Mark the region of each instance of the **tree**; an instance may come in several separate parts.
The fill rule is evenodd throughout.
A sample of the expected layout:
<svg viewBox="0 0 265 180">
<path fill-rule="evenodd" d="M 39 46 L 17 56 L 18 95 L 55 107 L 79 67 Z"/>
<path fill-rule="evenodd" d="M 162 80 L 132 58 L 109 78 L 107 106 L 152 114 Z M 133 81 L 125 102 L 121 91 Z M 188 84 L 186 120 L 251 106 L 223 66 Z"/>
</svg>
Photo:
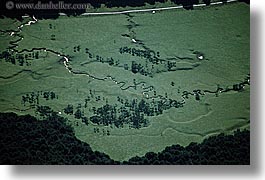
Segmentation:
<svg viewBox="0 0 265 180">
<path fill-rule="evenodd" d="M 80 119 L 82 117 L 82 113 L 80 109 L 76 109 L 78 110 L 74 113 L 74 115 L 76 119 Z"/>
<path fill-rule="evenodd" d="M 39 52 L 36 52 L 35 54 L 35 58 L 38 59 L 39 59 Z"/>
<path fill-rule="evenodd" d="M 134 61 L 133 60 L 131 66 L 131 70 L 133 73 L 137 73 L 139 70 L 138 64 Z"/>
<path fill-rule="evenodd" d="M 64 112 L 67 114 L 73 114 L 73 105 L 68 105 L 66 106 L 68 107 L 64 108 Z"/>
<path fill-rule="evenodd" d="M 11 63 L 15 65 L 16 63 L 15 58 L 13 57 L 11 57 L 10 60 Z"/>
<path fill-rule="evenodd" d="M 88 118 L 86 117 L 82 117 L 82 122 L 86 124 L 87 126 L 88 124 Z"/>
<path fill-rule="evenodd" d="M 57 95 L 53 92 L 50 93 L 51 99 L 54 99 L 56 96 Z"/>
<path fill-rule="evenodd" d="M 98 115 L 90 117 L 90 121 L 96 124 L 101 124 L 101 120 L 100 116 L 96 116 Z"/>
</svg>

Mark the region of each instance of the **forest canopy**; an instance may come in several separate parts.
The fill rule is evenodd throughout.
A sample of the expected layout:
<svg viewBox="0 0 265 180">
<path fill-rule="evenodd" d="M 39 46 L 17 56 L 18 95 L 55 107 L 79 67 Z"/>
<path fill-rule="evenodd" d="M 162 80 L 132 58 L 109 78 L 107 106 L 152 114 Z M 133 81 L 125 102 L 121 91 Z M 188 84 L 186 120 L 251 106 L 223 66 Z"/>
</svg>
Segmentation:
<svg viewBox="0 0 265 180">
<path fill-rule="evenodd" d="M 66 120 L 53 112 L 44 120 L 40 121 L 29 115 L 19 116 L 14 113 L 0 113 L 0 164 L 42 164 L 46 165 L 55 164 L 78 164 L 82 165 L 89 164 L 109 164 L 140 165 L 151 165 L 168 164 L 172 165 L 213 164 L 250 164 L 250 132 L 247 130 L 241 131 L 237 130 L 233 135 L 228 135 L 222 134 L 205 139 L 202 143 L 192 143 L 186 147 L 178 145 L 174 145 L 167 147 L 163 151 L 158 153 L 148 152 L 142 157 L 134 157 L 127 161 L 122 162 L 114 161 L 106 154 L 96 151 L 91 150 L 90 145 L 79 140 L 75 136 L 72 127 L 66 124 Z"/>
<path fill-rule="evenodd" d="M 40 19 L 47 19 L 52 18 L 54 19 L 58 17 L 60 13 L 64 13 L 68 15 L 68 16 L 72 15 L 76 16 L 86 12 L 86 10 L 84 9 L 76 9 L 72 10 L 66 9 L 18 9 L 15 8 L 9 9 L 6 8 L 6 3 L 11 1 L 8 0 L 4 0 L 0 2 L 0 18 L 7 17 L 19 19 L 21 20 L 23 15 L 27 15 L 34 16 Z M 112 0 L 75 0 L 74 3 L 88 3 L 90 4 L 92 8 L 99 8 L 103 5 L 109 8 L 116 7 L 127 7 L 125 6 L 134 7 L 138 7 L 143 6 L 147 3 L 153 5 L 157 2 L 163 3 L 167 1 L 167 0 Z M 207 5 L 211 4 L 211 0 L 169 0 L 170 1 L 177 5 L 181 5 L 186 9 L 193 9 L 193 5 L 196 4 L 203 3 Z M 55 4 L 58 4 L 60 0 L 14 0 L 12 1 L 14 4 L 19 3 L 31 3 L 36 4 L 39 2 L 43 3 L 47 3 L 51 2 Z M 70 0 L 64 0 L 65 5 L 67 3 L 71 4 L 74 1 Z M 249 5 L 250 1 L 251 0 L 239 0 L 237 1 L 248 3 Z M 228 0 L 223 0 L 221 1 L 225 3 Z"/>
</svg>

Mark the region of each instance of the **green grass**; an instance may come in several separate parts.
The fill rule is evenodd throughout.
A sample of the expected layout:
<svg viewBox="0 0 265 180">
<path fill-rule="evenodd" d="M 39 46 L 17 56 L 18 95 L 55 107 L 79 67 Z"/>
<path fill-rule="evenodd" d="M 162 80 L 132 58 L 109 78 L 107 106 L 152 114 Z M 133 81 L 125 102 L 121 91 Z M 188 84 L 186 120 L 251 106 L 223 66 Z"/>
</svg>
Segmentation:
<svg viewBox="0 0 265 180">
<path fill-rule="evenodd" d="M 124 88 L 133 85 L 133 78 L 138 82 L 145 82 L 145 86 L 153 86 L 158 95 L 164 96 L 166 92 L 169 98 L 182 100 L 181 95 L 178 91 L 201 89 L 216 90 L 217 84 L 222 87 L 231 86 L 242 81 L 249 72 L 249 6 L 241 3 L 233 3 L 228 5 L 203 8 L 197 8 L 193 11 L 179 10 L 162 11 L 155 14 L 149 13 L 134 13 L 131 20 L 140 25 L 133 28 L 134 34 L 126 27 L 129 23 L 127 15 L 72 17 L 60 17 L 55 20 L 40 20 L 35 24 L 23 28 L 21 34 L 24 38 L 18 45 L 17 50 L 45 47 L 72 57 L 70 64 L 73 70 L 86 72 L 100 78 L 111 76 L 117 80 L 125 82 Z M 187 99 L 183 108 L 165 110 L 164 114 L 154 117 L 148 117 L 150 124 L 147 128 L 136 129 L 108 127 L 91 124 L 86 126 L 72 116 L 62 113 L 62 116 L 67 117 L 74 128 L 77 138 L 90 144 L 93 149 L 107 153 L 112 158 L 116 160 L 126 160 L 136 155 L 140 156 L 150 151 L 157 152 L 161 151 L 167 146 L 175 144 L 187 145 L 191 142 L 200 142 L 206 137 L 223 132 L 229 133 L 238 128 L 249 128 L 249 86 L 244 92 L 230 92 L 219 94 L 218 98 L 213 94 L 208 94 L 202 97 L 200 101 L 196 101 L 194 97 Z M 62 63 L 57 62 L 62 58 L 48 52 L 40 51 L 40 58 L 29 60 L 31 66 L 20 66 L 0 61 L 0 96 L 1 100 L 0 111 L 5 112 L 11 111 L 21 114 L 29 113 L 36 116 L 34 109 L 29 109 L 21 104 L 21 96 L 27 93 L 41 91 L 54 91 L 60 98 L 48 101 L 41 99 L 40 104 L 49 106 L 60 113 L 69 103 L 77 107 L 80 102 L 84 106 L 84 100 L 88 95 L 90 89 L 95 90 L 97 94 L 106 99 L 98 101 L 92 100 L 84 110 L 85 116 L 89 117 L 93 114 L 91 108 L 103 106 L 107 98 L 109 104 L 118 104 L 117 96 L 127 99 L 144 99 L 142 85 L 124 90 L 111 80 L 100 81 L 84 75 L 77 75 L 69 73 Z M 105 57 L 112 57 L 116 60 L 119 60 L 121 65 L 133 61 L 145 63 L 144 59 L 119 53 L 119 48 L 125 46 L 143 49 L 140 45 L 133 43 L 130 38 L 124 38 L 121 34 L 129 34 L 140 40 L 149 48 L 160 53 L 161 58 L 165 59 L 177 56 L 193 58 L 193 60 L 177 60 L 177 67 L 190 67 L 196 63 L 200 65 L 189 71 L 178 71 L 155 73 L 153 78 L 126 71 L 122 68 L 110 66 L 106 63 L 90 62 L 84 49 L 88 48 L 91 53 Z M 1 19 L 1 29 L 15 29 L 19 23 L 9 19 Z M 0 50 L 7 48 L 9 41 L 16 39 L 2 34 Z M 205 60 L 199 62 L 192 50 L 202 52 L 205 56 Z M 73 47 L 80 45 L 82 50 L 78 53 L 73 52 Z M 111 131 L 110 136 L 102 136 L 102 129 Z M 100 133 L 96 134 L 93 131 L 94 127 L 100 127 Z M 14 76 L 11 76 L 25 69 L 33 72 L 24 71 Z M 148 93 L 150 98 L 154 94 L 153 90 Z M 56 40 L 51 40 L 51 35 L 55 35 Z M 175 86 L 170 85 L 173 80 Z M 86 61 L 91 63 L 83 65 Z M 75 126 L 78 121 L 80 126 Z M 162 64 L 157 68 L 163 68 Z M 52 29 L 48 28 L 51 23 Z"/>
</svg>

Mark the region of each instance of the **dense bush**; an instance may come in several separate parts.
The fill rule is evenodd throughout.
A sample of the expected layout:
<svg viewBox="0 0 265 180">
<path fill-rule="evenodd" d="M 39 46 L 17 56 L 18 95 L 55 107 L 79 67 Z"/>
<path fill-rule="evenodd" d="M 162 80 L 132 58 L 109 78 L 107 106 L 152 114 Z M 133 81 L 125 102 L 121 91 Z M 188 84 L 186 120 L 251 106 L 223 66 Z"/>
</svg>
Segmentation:
<svg viewBox="0 0 265 180">
<path fill-rule="evenodd" d="M 250 164 L 250 132 L 246 130 L 242 131 L 237 130 L 234 135 L 226 135 L 222 134 L 205 139 L 201 144 L 193 143 L 186 147 L 183 147 L 179 145 L 174 145 L 166 148 L 162 152 L 156 153 L 148 153 L 143 157 L 135 157 L 126 162 L 122 162 L 125 164 L 138 164 L 142 165 L 147 164 L 157 164 L 194 165 L 237 165 L 241 164 L 246 165 Z"/>
<path fill-rule="evenodd" d="M 79 15 L 85 12 L 85 9 L 80 9 L 70 10 L 60 9 L 62 10 L 54 9 L 45 10 L 37 9 L 18 9 L 20 10 L 12 9 L 10 10 L 6 8 L 6 2 L 10 1 L 8 0 L 1 0 L 0 3 L 0 17 L 4 17 L 5 16 L 13 18 L 22 19 L 22 16 L 27 14 L 31 15 L 35 15 L 38 19 L 45 18 L 56 18 L 59 16 L 59 12 L 62 12 L 67 14 L 68 15 Z M 135 7 L 144 6 L 146 2 L 153 5 L 156 2 L 164 2 L 167 0 L 75 0 L 74 3 L 90 3 L 93 8 L 98 8 L 102 5 L 104 5 L 110 8 L 115 7 L 123 7 L 128 6 Z M 186 9 L 193 9 L 193 5 L 196 4 L 201 3 L 205 3 L 208 5 L 210 4 L 210 0 L 171 0 L 173 2 L 178 5 L 182 5 Z M 32 3 L 37 4 L 39 0 L 13 0 L 14 3 Z M 73 1 L 71 0 L 64 0 L 64 3 L 73 3 Z M 241 2 L 245 2 L 249 4 L 250 0 L 237 0 Z M 51 0 L 41 0 L 42 3 L 49 3 Z M 59 2 L 61 0 L 52 0 L 54 4 Z M 225 2 L 228 0 L 219 0 Z"/>
<path fill-rule="evenodd" d="M 77 139 L 74 134 L 72 128 L 65 124 L 65 119 L 53 113 L 45 120 L 39 121 L 29 115 L 23 116 L 19 116 L 13 113 L 0 113 L 0 164 L 250 164 L 250 132 L 246 130 L 244 131 L 236 131 L 234 135 L 226 135 L 222 134 L 208 138 L 200 144 L 192 143 L 188 147 L 183 147 L 179 145 L 174 145 L 166 148 L 162 152 L 158 153 L 149 152 L 143 157 L 132 157 L 129 161 L 121 163 L 110 159 L 108 155 L 96 151 L 92 151 L 89 145 Z"/>
<path fill-rule="evenodd" d="M 54 114 L 50 116 L 45 120 L 39 121 L 33 117 L 28 115 L 24 116 L 18 116 L 13 113 L 0 113 L 0 164 L 117 164 L 119 163 L 110 159 L 108 155 L 96 151 L 92 151 L 89 145 L 77 139 L 74 134 L 71 127 L 65 125 L 65 119 Z"/>
</svg>

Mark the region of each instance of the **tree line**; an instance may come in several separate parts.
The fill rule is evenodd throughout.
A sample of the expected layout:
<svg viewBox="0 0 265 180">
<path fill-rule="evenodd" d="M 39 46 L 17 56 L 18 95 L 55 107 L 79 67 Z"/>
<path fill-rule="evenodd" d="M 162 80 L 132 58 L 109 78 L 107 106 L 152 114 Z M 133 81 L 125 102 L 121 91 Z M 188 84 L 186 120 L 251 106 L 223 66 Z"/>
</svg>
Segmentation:
<svg viewBox="0 0 265 180">
<path fill-rule="evenodd" d="M 148 152 L 142 157 L 137 156 L 132 158 L 127 161 L 123 162 L 123 164 L 134 165 L 250 165 L 250 132 L 247 130 L 239 131 L 241 130 L 236 130 L 234 135 L 225 135 L 223 132 L 219 135 L 210 137 L 206 139 L 201 143 L 191 143 L 186 147 L 178 145 L 174 145 L 167 147 L 163 151 L 158 153 Z"/>
<path fill-rule="evenodd" d="M 144 99 L 138 100 L 133 98 L 130 102 L 129 100 L 118 97 L 118 101 L 121 105 L 119 106 L 106 104 L 101 107 L 97 108 L 93 108 L 94 110 L 94 115 L 90 117 L 90 121 L 96 124 L 100 125 L 111 126 L 113 125 L 118 128 L 123 128 L 124 126 L 128 126 L 132 128 L 138 129 L 142 127 L 147 127 L 150 123 L 147 117 L 156 116 L 161 115 L 164 111 L 169 109 L 173 107 L 176 108 L 180 108 L 184 106 L 184 102 L 180 102 L 169 98 L 161 100 L 153 100 L 150 102 Z"/>
<path fill-rule="evenodd" d="M 148 152 L 142 157 L 133 157 L 128 161 L 120 162 L 112 160 L 108 155 L 91 149 L 90 145 L 79 140 L 75 136 L 72 127 L 66 124 L 66 119 L 60 117 L 54 113 L 51 117 L 47 117 L 44 121 L 40 121 L 29 115 L 23 116 L 19 116 L 14 113 L 0 113 L 0 164 L 13 165 L 17 165 L 21 164 L 28 165 L 36 165 L 41 164 L 45 165 L 76 164 L 80 165 L 93 164 L 102 165 L 107 164 L 120 165 L 134 165 L 138 164 L 153 165 L 162 165 L 166 164 L 173 165 L 184 165 L 201 164 L 208 165 L 213 164 L 218 165 L 222 164 L 229 165 L 227 164 L 241 165 L 243 164 L 250 165 L 250 132 L 247 130 L 237 131 L 232 135 L 228 135 L 222 134 L 205 139 L 202 143 L 192 143 L 186 147 L 180 146 L 178 144 L 166 147 L 163 151 L 158 153 Z"/>
<path fill-rule="evenodd" d="M 24 165 L 28 165 L 32 164 L 37 165 L 64 165 L 70 164 L 74 165 L 83 164 L 83 165 L 90 164 L 121 164 L 118 162 L 113 160 L 106 154 L 96 151 L 92 151 L 90 145 L 77 139 L 71 126 L 66 125 L 66 119 L 60 117 L 50 109 L 50 116 L 48 116 L 42 121 L 37 120 L 36 118 L 29 115 L 23 116 L 19 116 L 13 113 L 0 113 L 0 137 L 1 135 L 0 144 L 0 164 L 16 165 L 20 164 Z"/>
<path fill-rule="evenodd" d="M 51 91 L 37 91 L 35 92 L 27 93 L 21 96 L 21 102 L 23 106 L 27 106 L 26 105 L 30 107 L 30 108 L 34 108 L 39 107 L 40 103 L 41 105 L 40 101 L 45 99 L 46 101 L 51 100 L 59 99 L 58 98 L 58 96 L 55 92 Z"/>
<path fill-rule="evenodd" d="M 11 51 L 2 51 L 0 54 L 0 60 L 6 60 L 4 61 L 15 65 L 24 66 L 30 66 L 31 64 L 32 63 L 28 60 L 39 59 L 40 56 L 38 51 L 29 53 L 15 53 Z"/>
<path fill-rule="evenodd" d="M 21 9 L 17 10 L 16 8 L 10 9 L 6 9 L 6 3 L 10 0 L 2 0 L 4 1 L 0 1 L 0 18 L 7 17 L 11 18 L 15 18 L 21 20 L 23 15 L 28 15 L 33 16 L 33 15 L 39 19 L 54 19 L 58 18 L 59 14 L 60 13 L 64 13 L 68 15 L 69 16 L 74 15 L 72 16 L 76 16 L 86 12 L 86 10 L 84 9 L 48 9 L 43 10 L 39 9 Z M 127 7 L 125 6 L 134 7 L 138 7 L 143 6 L 147 3 L 153 5 L 157 2 L 163 3 L 167 1 L 165 0 L 110 0 L 76 0 L 75 3 L 88 3 L 90 4 L 92 8 L 99 8 L 103 5 L 109 8 L 116 7 Z M 193 5 L 196 4 L 200 3 L 204 3 L 208 5 L 210 4 L 211 0 L 169 0 L 172 2 L 178 5 L 182 5 L 184 8 L 188 10 L 193 9 Z M 32 1 L 24 0 L 13 0 L 14 3 L 32 3 L 37 4 L 39 0 L 30 0 Z M 250 3 L 250 0 L 237 0 L 240 2 L 244 2 L 248 4 Z M 73 1 L 71 0 L 64 0 L 64 3 L 73 3 Z M 45 0 L 41 0 L 42 3 L 49 3 L 51 0 Z M 61 0 L 52 0 L 55 5 L 57 3 Z M 224 3 L 228 0 L 220 0 Z"/>
</svg>

